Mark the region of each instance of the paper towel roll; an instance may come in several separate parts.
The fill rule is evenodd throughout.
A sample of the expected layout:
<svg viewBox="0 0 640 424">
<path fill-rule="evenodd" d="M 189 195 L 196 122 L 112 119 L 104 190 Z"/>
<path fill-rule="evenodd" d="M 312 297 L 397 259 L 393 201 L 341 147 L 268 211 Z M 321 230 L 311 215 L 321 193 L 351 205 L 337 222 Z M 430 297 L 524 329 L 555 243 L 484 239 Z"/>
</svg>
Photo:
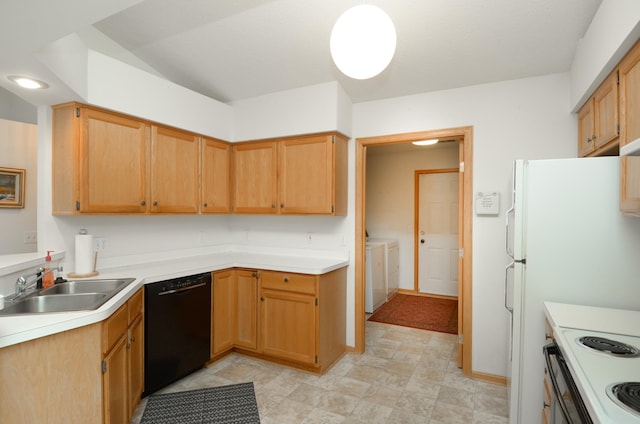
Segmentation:
<svg viewBox="0 0 640 424">
<path fill-rule="evenodd" d="M 77 234 L 75 237 L 75 274 L 90 274 L 94 269 L 94 247 L 93 236 L 89 234 Z"/>
</svg>

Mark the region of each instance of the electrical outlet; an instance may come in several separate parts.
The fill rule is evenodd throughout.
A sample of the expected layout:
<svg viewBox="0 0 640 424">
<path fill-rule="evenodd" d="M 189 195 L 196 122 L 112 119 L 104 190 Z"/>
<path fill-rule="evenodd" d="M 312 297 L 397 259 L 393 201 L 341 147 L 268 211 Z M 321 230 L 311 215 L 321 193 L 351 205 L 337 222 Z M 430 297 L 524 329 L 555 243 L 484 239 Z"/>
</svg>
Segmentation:
<svg viewBox="0 0 640 424">
<path fill-rule="evenodd" d="M 37 243 L 37 232 L 35 231 L 25 231 L 24 234 L 24 243 L 26 244 Z"/>
<path fill-rule="evenodd" d="M 96 252 L 100 252 L 106 250 L 108 246 L 107 238 L 103 237 L 99 237 L 94 239 L 95 249 Z"/>
</svg>

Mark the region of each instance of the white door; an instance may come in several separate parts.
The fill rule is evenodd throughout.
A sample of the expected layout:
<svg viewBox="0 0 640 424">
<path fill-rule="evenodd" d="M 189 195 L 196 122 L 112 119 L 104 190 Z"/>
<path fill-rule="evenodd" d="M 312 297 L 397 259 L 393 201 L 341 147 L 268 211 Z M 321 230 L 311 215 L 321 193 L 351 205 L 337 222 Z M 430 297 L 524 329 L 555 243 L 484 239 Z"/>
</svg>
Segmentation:
<svg viewBox="0 0 640 424">
<path fill-rule="evenodd" d="M 419 292 L 424 293 L 451 296 L 458 296 L 458 172 L 443 172 L 441 173 L 424 173 L 419 175 L 418 229 L 418 274 Z"/>
</svg>

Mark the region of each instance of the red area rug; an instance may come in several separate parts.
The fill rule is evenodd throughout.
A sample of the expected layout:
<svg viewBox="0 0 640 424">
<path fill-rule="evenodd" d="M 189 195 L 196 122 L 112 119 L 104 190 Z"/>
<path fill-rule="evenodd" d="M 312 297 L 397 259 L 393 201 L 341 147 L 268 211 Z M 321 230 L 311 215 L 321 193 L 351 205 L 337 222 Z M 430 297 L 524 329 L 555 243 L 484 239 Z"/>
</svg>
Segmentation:
<svg viewBox="0 0 640 424">
<path fill-rule="evenodd" d="M 368 318 L 369 321 L 379 322 L 446 333 L 457 334 L 458 316 L 457 300 L 419 296 L 397 294 L 383 305 Z"/>
</svg>

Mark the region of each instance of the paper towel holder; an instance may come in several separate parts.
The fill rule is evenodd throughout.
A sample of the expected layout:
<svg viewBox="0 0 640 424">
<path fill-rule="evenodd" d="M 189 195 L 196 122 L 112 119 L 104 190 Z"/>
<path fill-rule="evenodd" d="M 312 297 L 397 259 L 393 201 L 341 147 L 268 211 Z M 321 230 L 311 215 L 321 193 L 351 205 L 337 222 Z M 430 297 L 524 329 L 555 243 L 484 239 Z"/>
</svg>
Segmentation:
<svg viewBox="0 0 640 424">
<path fill-rule="evenodd" d="M 98 254 L 97 249 L 95 252 L 94 250 L 93 267 L 93 271 L 86 273 L 78 274 L 80 273 L 71 273 L 67 274 L 67 278 L 84 278 L 96 276 L 100 273 L 96 270 L 97 266 L 97 260 Z M 89 232 L 85 229 L 81 229 L 79 232 L 80 235 L 87 235 L 88 233 Z"/>
</svg>

